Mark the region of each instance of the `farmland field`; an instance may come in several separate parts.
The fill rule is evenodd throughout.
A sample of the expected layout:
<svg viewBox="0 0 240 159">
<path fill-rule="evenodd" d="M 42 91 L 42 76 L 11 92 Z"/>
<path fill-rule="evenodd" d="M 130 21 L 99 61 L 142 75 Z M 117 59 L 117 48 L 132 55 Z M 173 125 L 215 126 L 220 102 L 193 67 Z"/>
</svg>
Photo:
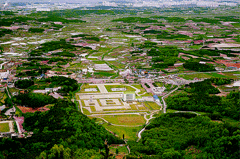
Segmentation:
<svg viewBox="0 0 240 159">
<path fill-rule="evenodd" d="M 144 117 L 143 117 L 139 115 L 113 115 L 115 116 L 111 115 L 107 115 L 103 117 L 104 119 L 113 124 L 122 125 L 141 125 L 145 123 L 145 121 Z"/>
<path fill-rule="evenodd" d="M 0 132 L 9 132 L 10 131 L 9 124 L 10 123 L 0 123 Z"/>
</svg>

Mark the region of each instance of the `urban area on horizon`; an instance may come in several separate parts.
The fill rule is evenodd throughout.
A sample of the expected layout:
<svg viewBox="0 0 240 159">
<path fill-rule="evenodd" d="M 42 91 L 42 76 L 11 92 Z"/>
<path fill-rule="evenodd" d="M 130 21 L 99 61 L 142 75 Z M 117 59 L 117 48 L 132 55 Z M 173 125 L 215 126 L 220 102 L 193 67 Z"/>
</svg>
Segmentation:
<svg viewBox="0 0 240 159">
<path fill-rule="evenodd" d="M 240 154 L 239 148 L 240 130 L 239 114 L 240 110 L 240 16 L 239 1 L 235 0 L 223 1 L 196 0 L 150 1 L 137 0 L 87 1 L 35 1 L 27 2 L 19 0 L 0 1 L 0 151 L 0 159 L 51 159 L 55 158 L 68 159 L 76 158 L 85 159 L 91 158 L 98 159 L 118 158 L 135 159 L 141 158 L 145 159 L 238 159 Z"/>
</svg>

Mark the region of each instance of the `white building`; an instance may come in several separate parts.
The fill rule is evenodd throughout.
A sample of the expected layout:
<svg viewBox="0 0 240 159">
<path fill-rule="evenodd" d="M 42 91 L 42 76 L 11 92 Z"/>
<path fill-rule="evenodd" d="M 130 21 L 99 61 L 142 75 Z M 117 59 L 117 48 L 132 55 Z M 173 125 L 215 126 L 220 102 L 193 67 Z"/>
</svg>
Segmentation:
<svg viewBox="0 0 240 159">
<path fill-rule="evenodd" d="M 111 91 L 126 91 L 126 88 L 111 88 Z"/>
<path fill-rule="evenodd" d="M 126 69 L 128 70 L 122 71 L 119 73 L 121 76 L 126 76 L 132 74 L 132 73 L 131 69 Z"/>
<path fill-rule="evenodd" d="M 89 88 L 85 89 L 85 92 L 94 92 L 98 91 L 97 88 Z"/>
<path fill-rule="evenodd" d="M 126 92 L 124 93 L 123 94 L 123 101 L 135 101 L 136 97 L 135 99 L 135 92 Z"/>
<path fill-rule="evenodd" d="M 0 79 L 7 79 L 10 74 L 10 71 L 8 69 L 7 72 L 0 72 Z"/>
</svg>

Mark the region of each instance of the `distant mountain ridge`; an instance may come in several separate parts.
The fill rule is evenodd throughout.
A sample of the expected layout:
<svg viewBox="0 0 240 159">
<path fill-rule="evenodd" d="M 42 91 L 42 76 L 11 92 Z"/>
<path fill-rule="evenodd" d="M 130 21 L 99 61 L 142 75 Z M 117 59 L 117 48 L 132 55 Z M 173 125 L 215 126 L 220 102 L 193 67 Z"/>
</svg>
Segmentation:
<svg viewBox="0 0 240 159">
<path fill-rule="evenodd" d="M 39 2 L 44 2 L 61 3 L 87 3 L 85 2 L 94 3 L 113 2 L 118 3 L 140 3 L 144 1 L 145 2 L 169 2 L 168 0 L 80 0 L 82 1 L 76 0 L 30 0 L 32 1 L 26 0 L 0 0 L 0 3 L 4 3 L 6 2 L 10 3 L 15 2 L 26 2 L 30 3 Z M 190 0 L 172 0 L 171 2 L 181 2 L 186 1 L 191 2 L 189 1 L 196 2 L 205 2 L 203 1 L 210 2 L 223 2 L 236 3 L 240 3 L 240 0 L 200 0 L 196 1 Z"/>
</svg>

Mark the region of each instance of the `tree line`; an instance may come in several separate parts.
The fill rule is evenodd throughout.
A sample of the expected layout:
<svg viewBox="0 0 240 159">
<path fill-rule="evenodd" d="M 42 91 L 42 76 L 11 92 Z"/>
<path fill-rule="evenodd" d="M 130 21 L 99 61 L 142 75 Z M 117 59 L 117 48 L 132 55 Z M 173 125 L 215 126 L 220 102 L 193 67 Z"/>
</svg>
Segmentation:
<svg viewBox="0 0 240 159">
<path fill-rule="evenodd" d="M 110 133 L 105 129 L 105 128 L 97 124 L 92 120 L 78 111 L 76 105 L 70 101 L 58 100 L 54 106 L 47 112 L 42 112 L 28 113 L 24 114 L 25 119 L 23 126 L 26 131 L 32 131 L 33 133 L 32 137 L 28 138 L 19 138 L 15 139 L 7 138 L 0 138 L 0 158 L 8 158 L 31 159 L 37 157 L 47 159 L 60 158 L 60 156 L 65 156 L 67 158 L 92 158 L 96 157 L 99 158 L 103 157 L 98 150 L 104 149 L 104 142 L 107 138 L 108 144 L 120 144 L 124 142 Z"/>
<path fill-rule="evenodd" d="M 131 154 L 126 158 L 131 159 L 144 158 L 148 159 L 152 158 L 167 159 L 171 159 L 194 158 L 198 159 L 203 158 L 220 159 L 218 158 L 233 159 L 239 159 L 239 143 L 240 131 L 237 127 L 233 127 L 226 123 L 216 123 L 212 121 L 209 117 L 203 116 L 196 116 L 195 114 L 181 113 L 168 113 L 156 118 L 147 126 L 145 131 L 142 134 L 142 138 L 138 143 L 132 142 L 130 144 Z"/>
<path fill-rule="evenodd" d="M 211 113 L 210 116 L 214 115 L 214 118 L 219 119 L 225 116 L 233 119 L 238 120 L 239 119 L 240 107 L 240 98 L 239 100 L 240 92 L 238 91 L 233 91 L 225 97 L 224 96 L 222 97 L 214 95 L 215 94 L 220 93 L 218 89 L 212 86 L 210 80 L 206 80 L 202 82 L 192 83 L 184 87 L 184 92 L 176 95 L 170 96 L 166 99 L 167 104 L 169 109 L 172 109 L 188 111 L 199 111 Z"/>
</svg>

